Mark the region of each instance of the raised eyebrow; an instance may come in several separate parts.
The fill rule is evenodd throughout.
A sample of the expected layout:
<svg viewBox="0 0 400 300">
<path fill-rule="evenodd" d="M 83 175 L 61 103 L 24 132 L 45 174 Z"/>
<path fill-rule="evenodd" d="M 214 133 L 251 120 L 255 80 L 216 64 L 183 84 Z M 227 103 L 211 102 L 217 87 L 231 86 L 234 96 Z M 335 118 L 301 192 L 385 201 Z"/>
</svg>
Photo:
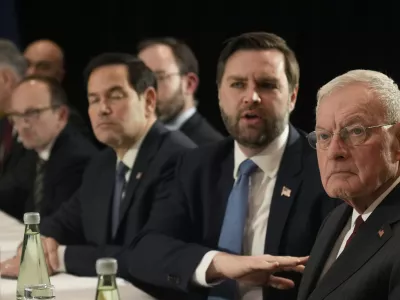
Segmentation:
<svg viewBox="0 0 400 300">
<path fill-rule="evenodd" d="M 247 81 L 247 78 L 242 76 L 236 75 L 231 75 L 227 77 L 227 80 L 230 81 Z"/>
<path fill-rule="evenodd" d="M 261 76 L 257 78 L 256 79 L 257 82 L 261 81 L 265 81 L 274 83 L 278 83 L 280 81 L 277 78 L 269 76 Z"/>
<path fill-rule="evenodd" d="M 343 126 L 341 127 L 345 127 L 357 124 L 361 124 L 366 122 L 366 118 L 359 115 L 355 115 L 357 116 L 353 116 L 344 121 L 341 125 Z"/>
</svg>

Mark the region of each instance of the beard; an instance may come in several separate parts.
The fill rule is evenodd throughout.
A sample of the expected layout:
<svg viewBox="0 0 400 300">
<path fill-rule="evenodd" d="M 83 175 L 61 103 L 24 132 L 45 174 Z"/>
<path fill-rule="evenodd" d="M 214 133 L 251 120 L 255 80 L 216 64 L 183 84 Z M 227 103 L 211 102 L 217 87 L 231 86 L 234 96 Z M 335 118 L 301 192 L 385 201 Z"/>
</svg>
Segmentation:
<svg viewBox="0 0 400 300">
<path fill-rule="evenodd" d="M 289 105 L 283 113 L 277 116 L 267 111 L 258 104 L 253 104 L 242 109 L 234 116 L 230 116 L 220 107 L 222 119 L 228 132 L 237 142 L 245 147 L 256 149 L 266 147 L 282 133 L 287 125 L 289 120 Z M 261 119 L 261 124 L 256 125 L 246 124 L 242 124 L 241 120 L 243 113 L 248 110 L 255 110 Z"/>
<path fill-rule="evenodd" d="M 171 97 L 161 100 L 162 101 L 159 100 L 157 105 L 156 108 L 156 112 L 158 119 L 164 123 L 167 123 L 173 120 L 181 113 L 184 108 L 185 104 L 185 100 L 182 89 L 182 88 L 181 84 L 179 87 L 174 93 Z"/>
</svg>

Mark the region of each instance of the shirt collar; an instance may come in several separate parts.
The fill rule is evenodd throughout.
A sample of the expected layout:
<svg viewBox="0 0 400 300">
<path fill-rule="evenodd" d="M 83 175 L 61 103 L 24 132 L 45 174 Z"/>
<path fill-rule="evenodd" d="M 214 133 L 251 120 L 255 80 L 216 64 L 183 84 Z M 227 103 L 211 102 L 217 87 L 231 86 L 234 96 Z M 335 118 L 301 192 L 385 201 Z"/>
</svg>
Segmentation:
<svg viewBox="0 0 400 300">
<path fill-rule="evenodd" d="M 383 193 L 366 209 L 361 216 L 364 221 L 365 222 L 368 218 L 378 206 L 386 197 L 400 182 L 400 175 L 387 190 Z M 351 222 L 351 226 L 354 226 L 356 220 L 360 215 L 354 208 L 353 210 Z"/>
<path fill-rule="evenodd" d="M 127 166 L 129 169 L 130 170 L 132 169 L 134 164 L 140 148 L 148 132 L 146 132 L 141 139 L 136 142 L 125 154 L 120 161 L 117 157 L 117 161 L 116 166 L 121 161 L 123 162 L 125 166 Z"/>
<path fill-rule="evenodd" d="M 182 125 L 195 114 L 197 110 L 196 107 L 193 107 L 189 109 L 180 114 L 174 119 L 169 122 L 164 124 L 166 128 L 172 131 L 177 130 L 179 130 Z"/>
<path fill-rule="evenodd" d="M 268 176 L 271 178 L 275 177 L 278 171 L 280 164 L 281 159 L 283 155 L 287 142 L 289 134 L 289 126 L 287 125 L 282 133 L 265 148 L 261 152 L 256 155 L 252 157 L 246 157 L 240 148 L 238 143 L 235 140 L 234 153 L 234 171 L 233 176 L 236 181 L 237 175 L 240 164 L 245 160 L 249 158 Z"/>
<path fill-rule="evenodd" d="M 54 145 L 55 141 L 51 141 L 42 151 L 39 151 L 37 152 L 40 159 L 42 159 L 44 161 L 48 161 L 50 157 L 52 149 Z"/>
</svg>

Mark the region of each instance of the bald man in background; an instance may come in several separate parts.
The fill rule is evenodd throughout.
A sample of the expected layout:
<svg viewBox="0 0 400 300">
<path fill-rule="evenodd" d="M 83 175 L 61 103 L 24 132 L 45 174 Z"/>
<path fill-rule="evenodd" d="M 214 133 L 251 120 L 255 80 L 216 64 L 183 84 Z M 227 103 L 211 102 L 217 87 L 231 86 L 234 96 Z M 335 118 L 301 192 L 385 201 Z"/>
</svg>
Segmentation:
<svg viewBox="0 0 400 300">
<path fill-rule="evenodd" d="M 64 65 L 64 54 L 62 48 L 54 42 L 50 40 L 43 39 L 35 41 L 28 45 L 24 52 L 24 56 L 27 61 L 28 65 L 26 72 L 27 77 L 28 76 L 36 75 L 49 77 L 54 79 L 61 83 L 63 81 L 65 72 Z M 77 128 L 82 134 L 98 145 L 99 145 L 90 128 L 75 107 L 69 104 L 70 110 L 70 114 L 69 119 L 71 124 Z"/>
<path fill-rule="evenodd" d="M 64 55 L 63 51 L 60 46 L 52 41 L 48 40 L 39 40 L 29 44 L 25 51 L 24 55 L 28 63 L 28 68 L 25 75 L 38 75 L 51 77 L 58 80 L 60 82 L 62 82 L 64 78 Z"/>
</svg>

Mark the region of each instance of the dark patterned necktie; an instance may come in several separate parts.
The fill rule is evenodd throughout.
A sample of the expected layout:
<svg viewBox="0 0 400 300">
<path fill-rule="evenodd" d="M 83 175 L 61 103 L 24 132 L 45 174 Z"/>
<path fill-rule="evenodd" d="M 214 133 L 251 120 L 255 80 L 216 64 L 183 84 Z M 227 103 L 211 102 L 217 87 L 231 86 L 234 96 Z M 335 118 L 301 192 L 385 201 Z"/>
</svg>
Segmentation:
<svg viewBox="0 0 400 300">
<path fill-rule="evenodd" d="M 112 208 L 112 237 L 114 238 L 116 234 L 119 225 L 120 217 L 120 208 L 122 201 L 124 197 L 126 185 L 126 173 L 130 170 L 121 160 L 118 164 L 116 171 L 114 190 L 114 194 Z"/>
<path fill-rule="evenodd" d="M 357 233 L 360 227 L 364 222 L 361 215 L 359 215 L 355 222 L 355 225 L 352 233 L 349 237 L 346 242 L 345 247 L 346 248 Z"/>
<path fill-rule="evenodd" d="M 36 174 L 34 184 L 33 196 L 34 202 L 35 211 L 40 212 L 40 207 L 43 199 L 43 195 L 44 177 L 45 161 L 39 157 L 38 157 L 36 165 Z"/>
</svg>

